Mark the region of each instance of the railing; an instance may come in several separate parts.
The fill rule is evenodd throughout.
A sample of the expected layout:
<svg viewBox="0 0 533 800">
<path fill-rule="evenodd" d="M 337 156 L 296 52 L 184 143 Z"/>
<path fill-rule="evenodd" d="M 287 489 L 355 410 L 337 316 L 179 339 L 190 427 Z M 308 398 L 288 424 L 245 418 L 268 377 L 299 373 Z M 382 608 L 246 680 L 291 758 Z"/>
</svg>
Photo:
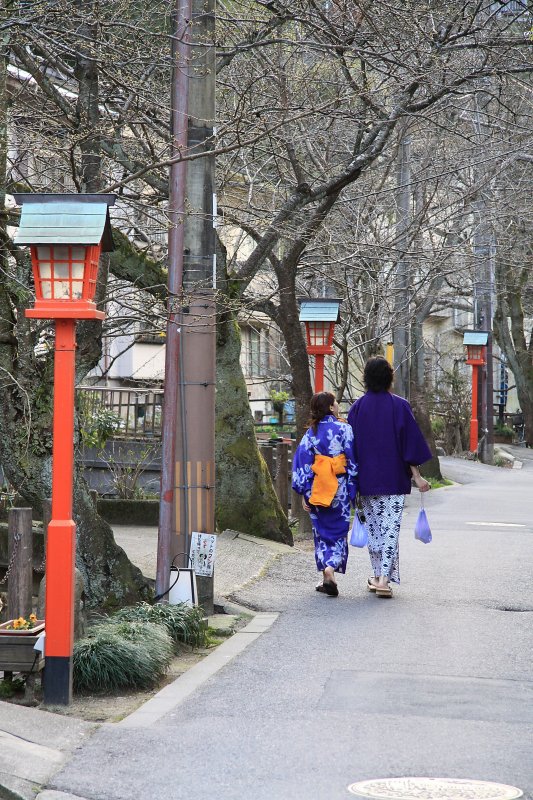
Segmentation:
<svg viewBox="0 0 533 800">
<path fill-rule="evenodd" d="M 108 426 L 113 438 L 126 439 L 161 439 L 161 429 L 163 398 L 163 390 L 153 390 L 149 388 L 124 388 L 89 386 L 81 386 L 77 390 L 80 424 L 86 430 L 96 430 L 99 425 L 103 427 Z"/>
<path fill-rule="evenodd" d="M 79 415 L 81 424 L 86 431 L 108 426 L 108 432 L 113 438 L 124 439 L 160 439 L 163 402 L 163 390 L 145 387 L 125 388 L 94 386 L 82 386 L 77 389 Z M 264 407 L 272 404 L 270 397 L 249 400 L 257 433 L 274 433 L 282 427 L 286 436 L 295 435 L 294 399 L 286 402 L 283 423 L 280 424 L 278 415 L 274 412 L 264 412 Z M 342 411 L 345 418 L 351 403 L 345 400 Z M 257 410 L 257 404 L 261 404 L 263 408 Z"/>
<path fill-rule="evenodd" d="M 163 391 L 146 388 L 124 388 L 89 386 L 82 386 L 77 389 L 78 406 L 81 426 L 88 432 L 105 426 L 113 439 L 158 441 L 161 437 L 161 422 L 163 398 Z M 292 456 L 296 443 L 285 440 L 271 443 L 264 441 L 260 442 L 261 450 L 274 483 L 275 489 L 283 509 L 287 513 L 291 505 L 291 478 Z"/>
</svg>

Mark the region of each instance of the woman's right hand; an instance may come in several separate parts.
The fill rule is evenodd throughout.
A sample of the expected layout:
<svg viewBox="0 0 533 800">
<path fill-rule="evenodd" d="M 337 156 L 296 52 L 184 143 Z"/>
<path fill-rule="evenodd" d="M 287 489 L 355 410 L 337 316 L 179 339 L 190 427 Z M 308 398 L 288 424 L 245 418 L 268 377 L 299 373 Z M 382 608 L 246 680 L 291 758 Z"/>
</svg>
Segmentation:
<svg viewBox="0 0 533 800">
<path fill-rule="evenodd" d="M 307 503 L 305 497 L 302 497 L 302 505 L 303 509 L 307 512 L 310 512 L 311 510 L 310 506 Z"/>
</svg>

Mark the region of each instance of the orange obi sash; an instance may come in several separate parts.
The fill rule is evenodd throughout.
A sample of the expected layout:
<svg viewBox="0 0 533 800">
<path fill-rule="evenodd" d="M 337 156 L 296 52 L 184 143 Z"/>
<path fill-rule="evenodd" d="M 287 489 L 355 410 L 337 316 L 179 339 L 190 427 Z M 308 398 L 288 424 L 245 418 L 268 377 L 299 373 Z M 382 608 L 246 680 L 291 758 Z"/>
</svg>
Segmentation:
<svg viewBox="0 0 533 800">
<path fill-rule="evenodd" d="M 338 482 L 337 475 L 346 473 L 346 458 L 343 453 L 333 457 L 323 455 L 316 453 L 312 469 L 315 474 L 309 503 L 313 505 L 326 507 L 330 506 L 338 489 Z"/>
</svg>

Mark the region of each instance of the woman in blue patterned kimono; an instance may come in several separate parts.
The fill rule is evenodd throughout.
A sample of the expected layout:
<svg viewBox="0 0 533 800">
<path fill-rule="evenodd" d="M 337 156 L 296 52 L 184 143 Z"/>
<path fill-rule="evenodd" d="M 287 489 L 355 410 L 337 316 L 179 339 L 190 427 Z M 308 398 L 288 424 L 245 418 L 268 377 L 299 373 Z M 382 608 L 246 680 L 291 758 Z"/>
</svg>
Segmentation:
<svg viewBox="0 0 533 800">
<path fill-rule="evenodd" d="M 293 460 L 292 487 L 302 498 L 303 508 L 310 513 L 313 529 L 315 548 L 315 557 L 318 570 L 323 572 L 323 580 L 316 589 L 331 596 L 338 596 L 338 588 L 334 576 L 335 572 L 345 573 L 348 554 L 347 534 L 349 529 L 351 507 L 354 503 L 357 490 L 356 482 L 357 470 L 353 453 L 353 432 L 348 424 L 338 419 L 338 403 L 331 392 L 319 392 L 312 397 L 310 426 L 298 447 Z M 329 488 L 329 494 L 317 495 L 318 483 L 324 478 Z M 322 504 L 314 505 L 315 499 Z"/>
</svg>

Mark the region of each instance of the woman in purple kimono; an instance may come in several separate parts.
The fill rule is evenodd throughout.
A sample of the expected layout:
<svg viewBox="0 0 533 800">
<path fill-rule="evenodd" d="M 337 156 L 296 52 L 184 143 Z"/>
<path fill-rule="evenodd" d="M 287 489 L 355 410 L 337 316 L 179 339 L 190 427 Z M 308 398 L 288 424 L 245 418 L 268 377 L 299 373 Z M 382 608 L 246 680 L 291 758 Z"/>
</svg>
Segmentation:
<svg viewBox="0 0 533 800">
<path fill-rule="evenodd" d="M 317 586 L 317 590 L 331 596 L 338 596 L 338 588 L 334 576 L 335 572 L 345 573 L 348 554 L 347 534 L 349 529 L 351 506 L 355 501 L 357 468 L 353 456 L 353 432 L 348 424 L 338 419 L 338 404 L 331 392 L 319 392 L 312 397 L 310 426 L 298 447 L 293 460 L 292 487 L 302 498 L 303 508 L 311 514 L 315 547 L 315 557 L 318 570 L 323 572 L 323 581 Z"/>
<path fill-rule="evenodd" d="M 412 479 L 420 492 L 429 491 L 430 485 L 420 474 L 418 466 L 431 458 L 431 452 L 415 420 L 408 401 L 391 393 L 393 369 L 385 358 L 373 357 L 368 360 L 364 372 L 365 394 L 352 405 L 348 415 L 348 421 L 354 431 L 354 451 L 358 466 L 359 490 L 369 536 L 368 547 L 374 575 L 368 579 L 368 589 L 381 597 L 392 597 L 390 582 L 399 583 L 399 535 L 405 495 L 410 494 Z"/>
</svg>

